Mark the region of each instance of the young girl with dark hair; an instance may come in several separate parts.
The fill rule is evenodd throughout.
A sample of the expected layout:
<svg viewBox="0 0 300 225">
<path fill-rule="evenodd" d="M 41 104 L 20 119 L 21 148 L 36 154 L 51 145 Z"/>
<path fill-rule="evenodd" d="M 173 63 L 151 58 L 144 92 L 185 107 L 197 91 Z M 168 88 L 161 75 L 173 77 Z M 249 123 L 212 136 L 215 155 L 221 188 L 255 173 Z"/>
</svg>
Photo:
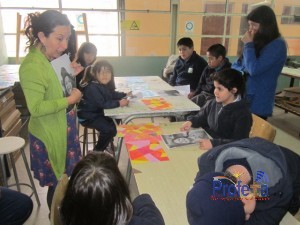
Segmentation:
<svg viewBox="0 0 300 225">
<path fill-rule="evenodd" d="M 115 91 L 114 75 L 112 65 L 108 62 L 104 60 L 99 60 L 101 61 L 96 61 L 93 65 L 86 68 L 84 76 L 80 83 L 82 88 L 83 96 L 79 104 L 77 113 L 79 121 L 83 126 L 91 127 L 96 129 L 99 133 L 99 138 L 94 150 L 101 151 L 107 150 L 107 151 L 111 152 L 107 147 L 117 133 L 115 124 L 112 119 L 104 115 L 104 109 L 108 109 L 120 107 L 127 106 L 129 102 L 125 97 L 130 95 L 130 93 L 119 92 Z"/>
<path fill-rule="evenodd" d="M 77 164 L 69 181 L 64 199 L 61 206 L 61 214 L 64 224 L 69 225 L 142 225 L 164 225 L 164 221 L 162 216 L 149 194 L 144 194 L 140 195 L 134 199 L 133 203 L 131 203 L 128 187 L 118 167 L 115 159 L 108 154 L 104 153 L 92 152 L 86 156 Z"/>
<path fill-rule="evenodd" d="M 277 82 L 279 76 L 286 61 L 287 55 L 287 47 L 285 42 L 279 32 L 275 14 L 271 8 L 267 6 L 260 6 L 250 12 L 247 17 L 249 28 L 248 30 L 241 39 L 244 44 L 243 54 L 239 59 L 232 64 L 232 68 L 236 69 L 243 72 L 247 81 L 247 93 L 246 97 L 250 105 L 251 112 L 259 116 L 264 119 L 272 115 Z"/>
<path fill-rule="evenodd" d="M 83 42 L 85 43 L 82 43 L 77 52 L 76 57 L 76 62 L 80 64 L 82 67 L 86 68 L 86 67 L 91 65 L 95 62 L 97 55 L 97 50 L 96 46 L 92 43 L 88 42 Z M 80 82 L 83 77 L 84 73 L 84 70 L 76 76 L 76 85 L 80 90 Z"/>
<path fill-rule="evenodd" d="M 202 108 L 200 110 L 197 115 L 191 116 L 188 117 L 181 127 L 181 131 L 187 131 L 192 127 L 196 128 L 201 127 L 206 130 L 213 139 L 202 139 L 200 142 L 200 149 L 204 150 L 208 150 L 213 147 L 233 141 L 249 137 L 249 133 L 252 125 L 252 115 L 245 100 L 242 99 L 245 89 L 244 79 L 239 72 L 233 69 L 225 69 L 214 74 L 213 79 L 215 89 L 214 91 L 215 99 L 211 100 Z"/>
</svg>

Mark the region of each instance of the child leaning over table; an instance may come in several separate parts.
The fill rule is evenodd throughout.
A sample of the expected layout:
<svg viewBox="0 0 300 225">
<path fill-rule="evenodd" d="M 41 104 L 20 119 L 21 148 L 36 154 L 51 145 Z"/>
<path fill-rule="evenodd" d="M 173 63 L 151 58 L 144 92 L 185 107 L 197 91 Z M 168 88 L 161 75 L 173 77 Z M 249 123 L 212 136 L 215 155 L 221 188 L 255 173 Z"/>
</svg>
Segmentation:
<svg viewBox="0 0 300 225">
<path fill-rule="evenodd" d="M 192 127 L 196 128 L 201 127 L 213 138 L 211 139 L 204 139 L 200 140 L 200 149 L 204 150 L 208 150 L 215 146 L 238 140 L 248 138 L 252 123 L 252 116 L 246 101 L 242 98 L 245 91 L 245 85 L 244 80 L 240 73 L 236 70 L 229 68 L 230 69 L 225 69 L 214 74 L 212 78 L 214 83 L 214 91 L 215 99 L 208 102 L 201 108 L 197 115 L 189 116 L 181 127 L 181 131 L 188 131 Z"/>
<path fill-rule="evenodd" d="M 112 153 L 110 148 L 108 146 L 113 139 L 117 132 L 116 127 L 112 119 L 104 115 L 104 109 L 108 109 L 120 107 L 127 106 L 129 102 L 125 97 L 131 95 L 131 93 L 117 92 L 115 89 L 114 77 L 112 65 L 108 62 L 104 60 L 99 60 L 101 61 L 96 61 L 93 65 L 86 68 L 84 76 L 80 83 L 82 88 L 83 96 L 78 106 L 78 110 L 77 114 L 80 124 L 87 127 L 95 128 L 100 134 L 96 145 L 93 150 L 99 151 L 103 151 L 105 150 Z"/>
</svg>

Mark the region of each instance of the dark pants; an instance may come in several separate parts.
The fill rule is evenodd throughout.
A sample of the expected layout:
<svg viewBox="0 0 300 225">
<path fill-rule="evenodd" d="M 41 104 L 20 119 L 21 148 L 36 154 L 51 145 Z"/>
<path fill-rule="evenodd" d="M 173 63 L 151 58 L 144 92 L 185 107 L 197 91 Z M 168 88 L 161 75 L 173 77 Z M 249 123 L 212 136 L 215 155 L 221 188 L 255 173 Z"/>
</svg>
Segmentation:
<svg viewBox="0 0 300 225">
<path fill-rule="evenodd" d="M 20 225 L 24 223 L 29 217 L 31 214 L 33 207 L 33 203 L 30 197 L 26 195 L 19 192 L 2 187 L 0 187 L 0 224 L 3 225 Z"/>
<path fill-rule="evenodd" d="M 89 120 L 82 122 L 83 127 L 84 126 L 87 126 L 93 128 L 95 128 L 99 133 L 99 135 L 97 143 L 94 149 L 95 150 L 100 151 L 104 151 L 106 148 L 116 135 L 117 133 L 116 127 L 112 119 L 108 117 L 100 116 L 102 117 L 99 117 L 94 120 Z"/>
</svg>

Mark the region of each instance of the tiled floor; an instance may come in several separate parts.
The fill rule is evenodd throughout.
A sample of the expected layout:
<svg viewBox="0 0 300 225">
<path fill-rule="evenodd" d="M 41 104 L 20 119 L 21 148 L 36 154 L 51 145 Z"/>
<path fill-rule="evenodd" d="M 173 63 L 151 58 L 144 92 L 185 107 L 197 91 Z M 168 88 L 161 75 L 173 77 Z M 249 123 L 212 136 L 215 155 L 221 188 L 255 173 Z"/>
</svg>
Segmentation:
<svg viewBox="0 0 300 225">
<path fill-rule="evenodd" d="M 282 109 L 275 108 L 273 117 L 269 119 L 269 122 L 274 125 L 277 129 L 277 134 L 274 142 L 289 148 L 296 152 L 300 155 L 300 136 L 299 138 L 300 130 L 300 117 L 294 115 L 289 113 L 284 113 Z M 49 210 L 47 206 L 46 199 L 47 188 L 43 188 L 39 186 L 39 185 L 36 179 L 35 182 L 39 197 L 42 205 L 38 208 L 36 202 L 33 196 L 34 205 L 34 209 L 32 214 L 28 221 L 24 224 L 29 225 L 49 225 L 50 223 L 48 217 Z M 17 168 L 19 172 L 19 178 L 21 182 L 27 182 L 28 180 L 26 173 L 24 169 L 24 165 L 22 160 L 17 160 Z M 127 161 L 128 157 L 125 151 L 123 151 L 121 156 L 120 163 L 119 163 L 121 171 L 125 173 L 127 165 Z M 131 179 L 130 188 L 132 197 L 136 196 L 138 193 L 134 179 Z M 27 187 L 21 189 L 25 193 L 31 192 Z M 300 221 L 300 213 L 296 214 L 296 218 Z M 26 150 L 27 156 L 29 151 L 27 146 Z M 13 182 L 13 178 L 10 178 L 9 182 Z M 162 118 L 161 120 L 167 120 Z"/>
</svg>

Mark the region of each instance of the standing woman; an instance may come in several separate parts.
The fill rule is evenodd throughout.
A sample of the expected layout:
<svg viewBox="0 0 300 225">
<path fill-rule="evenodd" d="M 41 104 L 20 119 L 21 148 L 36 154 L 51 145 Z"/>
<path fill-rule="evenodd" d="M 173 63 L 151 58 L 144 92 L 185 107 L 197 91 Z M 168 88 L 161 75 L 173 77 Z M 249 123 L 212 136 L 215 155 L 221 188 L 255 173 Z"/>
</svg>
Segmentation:
<svg viewBox="0 0 300 225">
<path fill-rule="evenodd" d="M 71 32 L 70 22 L 66 16 L 55 10 L 48 10 L 42 13 L 30 13 L 25 24 L 25 34 L 28 39 L 28 46 L 29 52 L 25 58 L 19 70 L 20 82 L 25 95 L 27 105 L 31 115 L 28 127 L 30 148 L 31 168 L 34 173 L 34 177 L 39 180 L 40 186 L 48 186 L 47 201 L 50 210 L 53 195 L 57 182 L 63 173 L 71 174 L 75 165 L 81 158 L 81 154 L 76 125 L 76 114 L 74 108 L 66 113 L 67 106 L 77 103 L 81 97 L 81 93 L 77 88 L 73 89 L 68 97 L 64 96 L 63 90 L 54 70 L 50 62 L 60 56 L 66 50 Z"/>
<path fill-rule="evenodd" d="M 277 80 L 285 63 L 287 56 L 287 49 L 286 44 L 279 31 L 275 15 L 273 11 L 270 7 L 264 5 L 256 8 L 248 14 L 247 19 L 249 28 L 242 38 L 244 45 L 243 54 L 237 61 L 233 63 L 232 68 L 239 70 L 243 72 L 246 80 L 247 98 L 251 107 L 251 112 L 265 119 L 272 115 L 276 88 L 277 84 Z"/>
</svg>

